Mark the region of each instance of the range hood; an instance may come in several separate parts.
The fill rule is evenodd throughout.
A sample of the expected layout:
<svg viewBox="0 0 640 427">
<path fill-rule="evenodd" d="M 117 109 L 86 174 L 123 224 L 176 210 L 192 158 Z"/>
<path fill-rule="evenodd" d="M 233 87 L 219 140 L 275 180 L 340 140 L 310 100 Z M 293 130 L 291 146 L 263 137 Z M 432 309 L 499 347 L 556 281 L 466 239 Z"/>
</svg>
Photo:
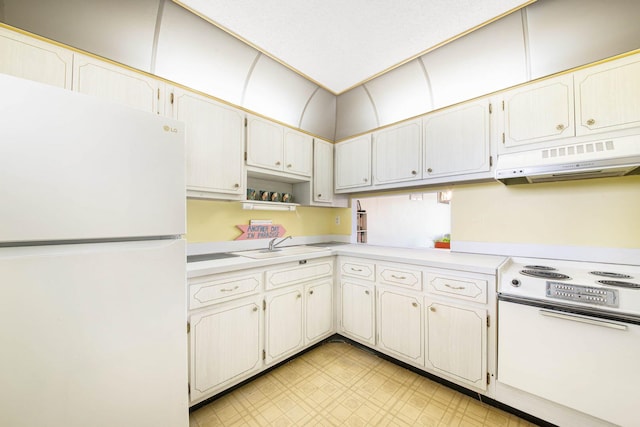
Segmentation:
<svg viewBox="0 0 640 427">
<path fill-rule="evenodd" d="M 640 174 L 640 135 L 633 135 L 614 138 L 539 149 L 499 155 L 496 167 L 495 179 L 507 185 L 561 181 L 609 177 Z"/>
</svg>

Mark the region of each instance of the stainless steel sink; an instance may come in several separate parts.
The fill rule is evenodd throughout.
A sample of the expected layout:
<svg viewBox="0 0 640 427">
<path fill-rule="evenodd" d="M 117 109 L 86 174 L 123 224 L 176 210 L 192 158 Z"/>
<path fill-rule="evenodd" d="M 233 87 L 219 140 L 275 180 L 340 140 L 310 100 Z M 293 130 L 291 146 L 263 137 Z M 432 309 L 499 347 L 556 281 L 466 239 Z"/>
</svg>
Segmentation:
<svg viewBox="0 0 640 427">
<path fill-rule="evenodd" d="M 306 246 L 307 245 L 300 245 L 294 246 L 276 248 L 272 250 L 264 249 L 245 251 L 237 252 L 233 252 L 231 254 L 256 259 L 264 259 L 296 255 L 300 255 L 317 252 L 326 251 L 326 248 Z"/>
</svg>

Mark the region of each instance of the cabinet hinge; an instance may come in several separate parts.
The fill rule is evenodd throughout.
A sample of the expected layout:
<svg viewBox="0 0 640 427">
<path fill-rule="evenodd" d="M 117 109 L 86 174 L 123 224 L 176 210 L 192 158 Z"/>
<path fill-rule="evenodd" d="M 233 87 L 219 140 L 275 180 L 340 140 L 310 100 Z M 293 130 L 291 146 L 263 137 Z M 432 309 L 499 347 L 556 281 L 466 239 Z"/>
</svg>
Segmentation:
<svg viewBox="0 0 640 427">
<path fill-rule="evenodd" d="M 502 110 L 504 111 L 505 106 L 504 99 L 502 102 Z"/>
<path fill-rule="evenodd" d="M 489 114 L 492 114 L 492 105 L 490 102 L 489 107 Z"/>
<path fill-rule="evenodd" d="M 190 387 L 190 383 L 188 383 L 188 393 L 190 396 L 190 391 L 191 391 Z"/>
<path fill-rule="evenodd" d="M 248 125 L 248 120 L 245 116 L 244 121 L 244 127 L 247 127 Z"/>
<path fill-rule="evenodd" d="M 266 352 L 263 348 L 262 353 L 262 359 L 265 360 L 266 360 Z"/>
<path fill-rule="evenodd" d="M 246 151 L 244 153 L 244 160 L 247 161 L 248 157 L 248 155 Z"/>
<path fill-rule="evenodd" d="M 266 300 L 263 299 L 263 303 L 262 306 L 264 312 L 266 309 Z"/>
<path fill-rule="evenodd" d="M 491 157 L 490 155 L 489 162 L 491 168 L 493 165 L 492 155 Z"/>
<path fill-rule="evenodd" d="M 187 334 L 191 333 L 190 332 L 190 322 L 187 322 Z"/>
<path fill-rule="evenodd" d="M 505 141 L 505 134 L 503 131 L 502 136 L 502 142 L 504 145 Z"/>
<path fill-rule="evenodd" d="M 487 327 L 490 327 L 490 318 L 487 314 L 486 323 Z"/>
<path fill-rule="evenodd" d="M 488 386 L 490 383 L 490 373 L 487 373 L 486 382 Z"/>
<path fill-rule="evenodd" d="M 170 95 L 170 104 L 173 105 L 174 103 L 174 95 L 173 91 Z"/>
<path fill-rule="evenodd" d="M 157 92 L 157 98 L 159 101 L 160 97 L 160 90 L 158 87 Z"/>
</svg>

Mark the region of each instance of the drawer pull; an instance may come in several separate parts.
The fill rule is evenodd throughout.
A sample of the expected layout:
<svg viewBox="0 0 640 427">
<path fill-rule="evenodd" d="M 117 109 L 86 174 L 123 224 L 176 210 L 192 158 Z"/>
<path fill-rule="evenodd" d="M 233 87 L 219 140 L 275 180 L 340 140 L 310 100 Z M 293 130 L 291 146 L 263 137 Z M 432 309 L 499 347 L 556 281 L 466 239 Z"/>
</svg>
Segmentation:
<svg viewBox="0 0 640 427">
<path fill-rule="evenodd" d="M 391 277 L 395 279 L 402 280 L 406 280 L 406 277 L 404 276 L 397 276 L 392 274 Z"/>
<path fill-rule="evenodd" d="M 224 288 L 219 291 L 221 292 L 231 292 L 236 290 L 240 287 L 237 285 L 235 287 L 228 289 L 230 288 Z"/>
<path fill-rule="evenodd" d="M 351 270 L 357 272 L 361 272 L 364 270 L 356 268 L 352 267 L 351 266 Z"/>
<path fill-rule="evenodd" d="M 445 284 L 445 286 L 451 289 L 456 290 L 462 290 L 466 288 L 465 286 L 454 286 L 449 284 Z"/>
</svg>

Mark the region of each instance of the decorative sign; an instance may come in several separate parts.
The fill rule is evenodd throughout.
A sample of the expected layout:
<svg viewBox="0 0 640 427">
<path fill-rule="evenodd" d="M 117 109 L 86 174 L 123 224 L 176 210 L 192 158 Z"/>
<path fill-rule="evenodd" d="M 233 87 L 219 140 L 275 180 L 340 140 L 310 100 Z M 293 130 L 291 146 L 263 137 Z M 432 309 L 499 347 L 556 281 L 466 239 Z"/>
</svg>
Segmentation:
<svg viewBox="0 0 640 427">
<path fill-rule="evenodd" d="M 236 225 L 242 232 L 243 234 L 237 237 L 235 240 L 241 240 L 264 239 L 280 237 L 284 236 L 286 229 L 282 225 L 272 224 L 251 224 L 249 225 Z"/>
</svg>

